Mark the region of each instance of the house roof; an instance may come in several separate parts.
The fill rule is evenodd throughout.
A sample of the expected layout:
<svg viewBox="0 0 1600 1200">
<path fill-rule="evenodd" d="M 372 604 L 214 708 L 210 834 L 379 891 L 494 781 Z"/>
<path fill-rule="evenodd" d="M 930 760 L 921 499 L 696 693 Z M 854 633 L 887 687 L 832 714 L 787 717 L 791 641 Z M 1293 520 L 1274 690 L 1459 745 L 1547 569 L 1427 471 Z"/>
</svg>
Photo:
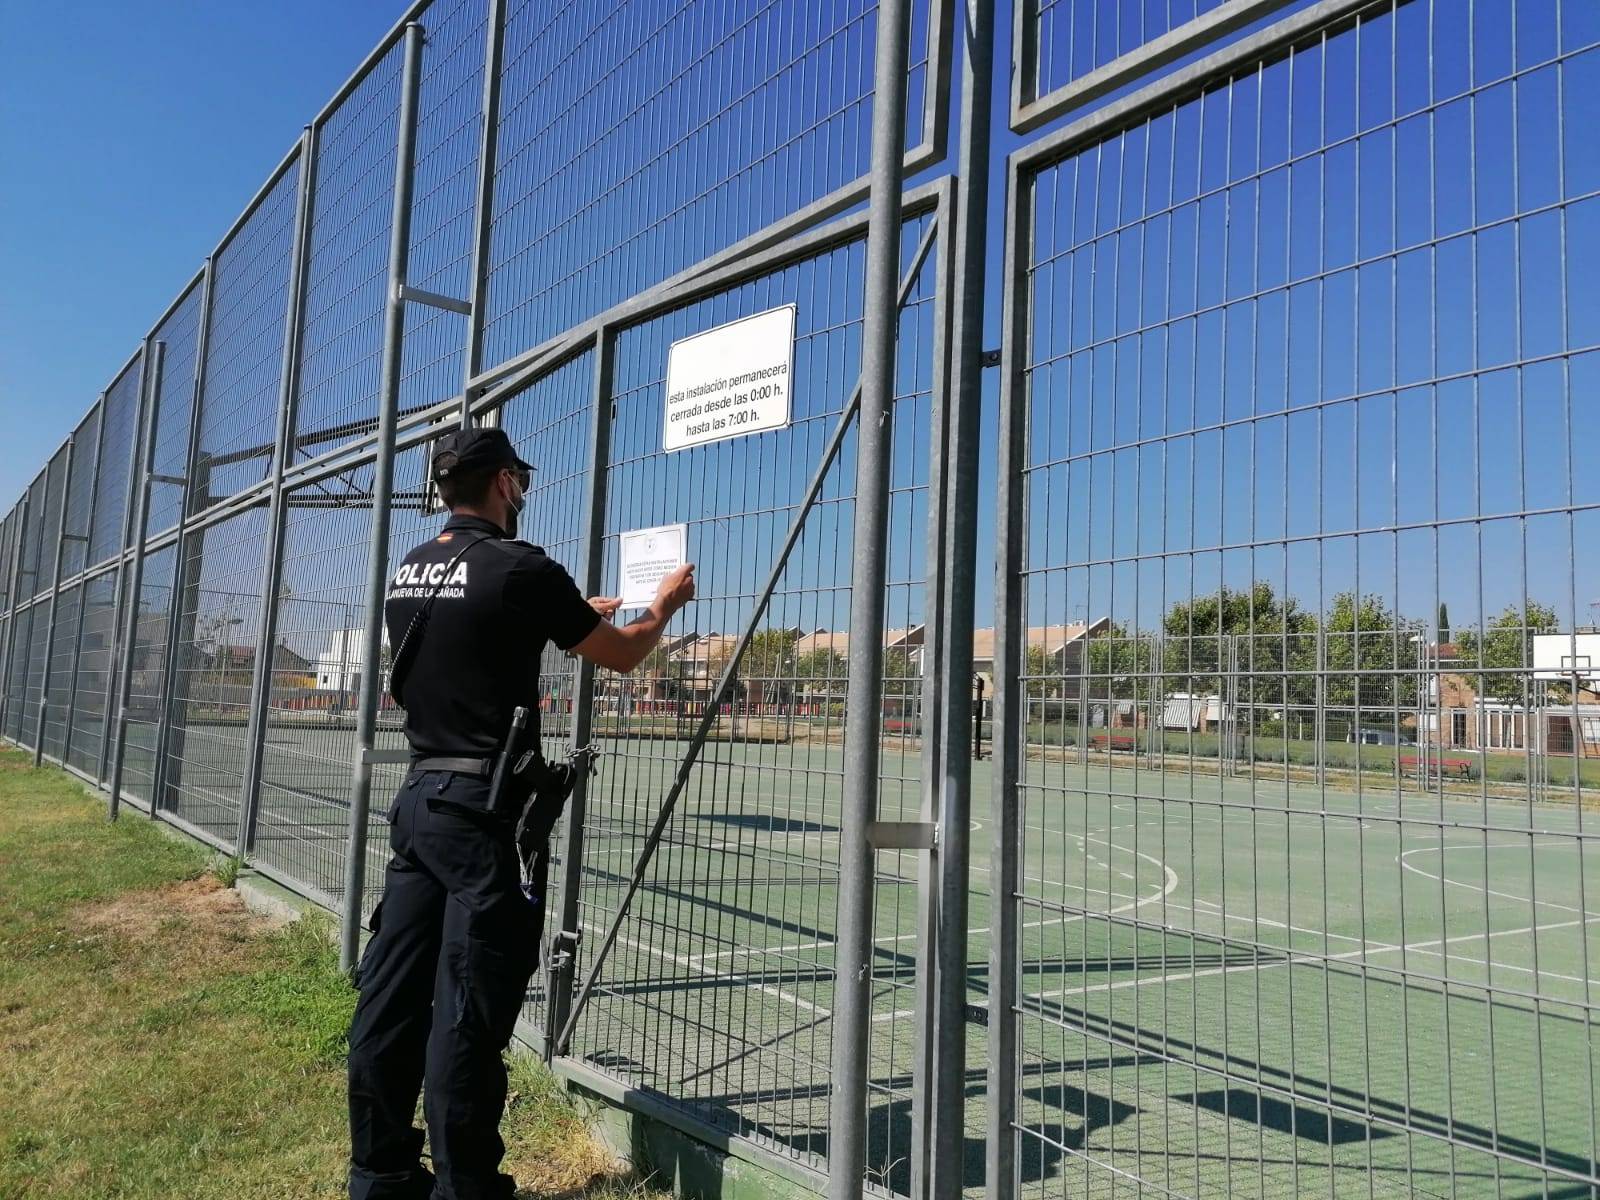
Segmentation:
<svg viewBox="0 0 1600 1200">
<path fill-rule="evenodd" d="M 731 653 L 738 640 L 736 635 L 711 632 L 685 635 L 662 642 L 665 653 L 673 660 L 699 664 L 719 660 Z M 1089 623 L 1058 624 L 1030 627 L 1027 632 L 1027 644 L 1055 655 L 1076 641 L 1104 632 L 1109 628 L 1109 618 L 1103 617 Z M 797 636 L 793 652 L 797 659 L 819 651 L 830 651 L 842 657 L 849 657 L 850 635 L 846 630 L 817 629 Z M 914 649 L 925 644 L 926 626 L 918 624 L 884 631 L 884 649 Z M 993 628 L 975 630 L 973 636 L 973 655 L 976 660 L 993 662 L 996 632 Z"/>
<path fill-rule="evenodd" d="M 309 669 L 313 664 L 307 659 L 291 649 L 280 641 L 275 647 L 273 657 L 273 666 L 275 670 L 300 670 Z"/>
<path fill-rule="evenodd" d="M 716 633 L 686 635 L 678 640 L 666 653 L 671 660 L 693 664 L 704 664 L 723 659 L 730 654 L 738 641 L 738 636 Z"/>
<path fill-rule="evenodd" d="M 795 647 L 796 656 L 800 657 L 819 651 L 829 650 L 843 657 L 848 657 L 850 638 L 849 632 L 820 629 L 798 638 Z M 884 630 L 884 646 L 885 650 L 914 648 L 924 645 L 925 625 L 918 624 L 904 628 L 893 628 Z"/>
<path fill-rule="evenodd" d="M 1059 653 L 1069 645 L 1091 634 L 1101 632 L 1109 627 L 1109 618 L 1103 617 L 1091 623 L 1081 623 L 1030 627 L 1027 631 L 1027 645 L 1031 648 L 1042 648 L 1049 654 Z M 993 661 L 995 654 L 996 630 L 991 628 L 973 630 L 973 656 L 975 660 Z"/>
</svg>

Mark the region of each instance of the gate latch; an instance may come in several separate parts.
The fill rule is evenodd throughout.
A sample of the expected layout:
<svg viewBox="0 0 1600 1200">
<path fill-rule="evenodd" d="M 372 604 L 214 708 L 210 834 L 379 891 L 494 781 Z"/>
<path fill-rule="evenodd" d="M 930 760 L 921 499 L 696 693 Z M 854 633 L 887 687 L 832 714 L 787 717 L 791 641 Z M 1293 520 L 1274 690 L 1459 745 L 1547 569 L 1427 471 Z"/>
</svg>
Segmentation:
<svg viewBox="0 0 1600 1200">
<path fill-rule="evenodd" d="M 938 847 L 938 824 L 933 822 L 894 822 L 876 821 L 867 823 L 867 843 L 875 849 L 916 849 L 931 850 Z"/>
</svg>

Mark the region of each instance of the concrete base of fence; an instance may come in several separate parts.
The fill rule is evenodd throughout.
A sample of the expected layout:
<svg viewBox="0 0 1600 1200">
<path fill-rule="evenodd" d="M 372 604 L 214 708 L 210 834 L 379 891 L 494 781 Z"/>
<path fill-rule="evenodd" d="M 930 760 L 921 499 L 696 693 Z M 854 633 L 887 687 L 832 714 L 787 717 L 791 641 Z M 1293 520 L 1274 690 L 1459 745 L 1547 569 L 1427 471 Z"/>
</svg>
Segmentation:
<svg viewBox="0 0 1600 1200">
<path fill-rule="evenodd" d="M 646 1093 L 631 1089 L 577 1064 L 559 1060 L 554 1069 L 565 1079 L 569 1092 L 587 1108 L 596 1133 L 608 1148 L 642 1174 L 653 1176 L 654 1183 L 690 1200 L 797 1200 L 825 1194 L 827 1182 L 824 1175 L 742 1140 L 715 1133 Z"/>
<path fill-rule="evenodd" d="M 295 921 L 309 911 L 326 911 L 286 887 L 253 871 L 241 870 L 234 886 L 246 909 L 260 916 L 287 923 Z"/>
</svg>

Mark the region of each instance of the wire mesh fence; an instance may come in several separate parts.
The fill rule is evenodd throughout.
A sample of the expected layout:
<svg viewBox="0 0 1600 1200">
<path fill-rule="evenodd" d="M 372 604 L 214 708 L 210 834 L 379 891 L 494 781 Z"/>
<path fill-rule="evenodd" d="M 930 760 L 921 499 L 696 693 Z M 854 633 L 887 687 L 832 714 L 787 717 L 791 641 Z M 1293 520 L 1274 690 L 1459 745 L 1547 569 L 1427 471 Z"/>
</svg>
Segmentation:
<svg viewBox="0 0 1600 1200">
<path fill-rule="evenodd" d="M 246 737 L 254 664 L 261 649 L 255 639 L 262 599 L 257 588 L 264 549 L 264 509 L 253 508 L 188 534 L 179 548 L 182 563 L 171 608 L 169 709 L 164 717 L 160 806 L 227 845 L 236 842 L 247 752 Z"/>
<path fill-rule="evenodd" d="M 1562 135 L 1599 33 L 1588 20 L 1531 19 L 1526 6 L 1385 4 L 1252 47 L 1096 130 L 1021 155 L 1015 257 L 1028 291 L 1014 331 L 1025 442 L 1012 457 L 1027 533 L 1015 556 L 1021 611 L 1011 631 L 1023 700 L 1015 765 L 1001 785 L 1018 803 L 1011 925 L 1020 950 L 1008 987 L 1018 1051 L 1012 1064 L 1014 1189 L 1099 1195 L 1133 1183 L 1180 1195 L 1588 1195 L 1596 1184 L 1586 794 L 1594 786 L 1576 730 L 1593 678 L 1568 669 L 1557 703 L 1539 688 L 1538 639 L 1576 645 L 1596 579 L 1579 547 L 1594 515 L 1567 448 L 1585 422 L 1579 381 L 1593 352 L 1592 287 L 1572 270 L 1570 232 L 1587 226 L 1593 155 Z"/>
<path fill-rule="evenodd" d="M 128 534 L 125 526 L 129 511 L 129 488 L 138 451 L 141 403 L 141 362 L 137 357 L 110 386 L 101 405 L 103 426 L 100 455 L 94 485 L 95 504 L 87 556 L 87 564 L 99 564 L 121 552 L 127 546 Z"/>
<path fill-rule="evenodd" d="M 103 726 L 113 667 L 113 642 L 116 635 L 115 620 L 116 571 L 104 571 L 83 583 L 83 599 L 73 661 L 74 680 L 69 727 L 68 763 L 84 774 L 97 779 L 103 775 L 102 764 L 105 745 Z"/>
<path fill-rule="evenodd" d="M 195 455 L 200 480 L 189 503 L 192 513 L 206 510 L 216 498 L 226 497 L 263 482 L 272 466 L 278 413 L 293 242 L 296 197 L 304 167 L 299 154 L 270 186 L 257 206 L 213 260 L 209 323 Z"/>
<path fill-rule="evenodd" d="M 145 534 L 152 537 L 176 525 L 185 508 L 190 454 L 190 429 L 194 413 L 198 341 L 205 296 L 204 286 L 198 281 L 182 297 L 170 315 L 159 325 L 152 338 L 166 345 L 164 367 L 152 401 L 155 407 L 155 424 Z"/>
<path fill-rule="evenodd" d="M 423 0 L 340 90 L 0 526 L 0 732 L 344 913 L 347 952 L 382 888 L 389 795 L 404 771 L 403 715 L 389 700 L 370 556 L 390 568 L 441 521 L 425 477 L 432 439 L 468 419 L 499 424 L 534 465 L 525 534 L 599 594 L 618 592 L 623 534 L 682 524 L 700 591 L 638 672 L 621 677 L 547 650 L 537 719 L 546 754 L 604 751 L 552 844 L 545 964 L 531 983 L 523 1030 L 587 1085 L 656 1109 L 809 1185 L 913 1195 L 1591 1195 L 1598 1189 L 1586 800 L 1600 784 L 1600 634 L 1593 625 L 1600 498 L 1582 452 L 1600 431 L 1600 163 L 1591 136 L 1600 89 L 1600 14 L 1581 0 L 1208 0 L 1015 4 L 1011 108 L 969 123 L 992 66 L 977 54 L 955 100 L 952 46 L 996 14 L 949 0 L 551 5 L 511 0 Z M 791 312 L 790 413 L 780 428 L 669 450 L 667 376 L 673 346 L 744 318 Z M 903 194 L 894 346 L 867 346 L 870 196 Z M 955 503 L 981 470 L 960 404 L 978 405 L 982 307 L 1004 314 L 998 401 L 981 422 L 999 453 L 998 492 Z M 859 411 L 876 351 L 893 355 L 882 475 L 864 480 Z M 868 895 L 864 1007 L 850 1005 L 848 896 Z M 900 178 L 941 162 L 951 121 L 979 167 L 904 190 Z M 883 491 L 884 552 L 862 573 L 860 487 Z M 1003 238 L 962 237 L 975 197 L 1006 205 Z M 860 645 L 851 618 L 882 588 L 883 626 Z M 845 699 L 866 669 L 883 676 L 870 719 Z M 906 58 L 883 75 L 884 20 L 904 21 Z M 904 133 L 875 154 L 874 122 L 903 104 Z M 837 1092 L 859 1034 L 864 1094 Z M 1011 152 L 1008 180 L 984 176 L 988 141 Z M 951 605 L 950 578 L 970 574 L 975 613 Z M 858 845 L 873 846 L 865 893 L 849 881 Z M 864 827 L 847 796 L 867 785 L 874 819 Z"/>
</svg>

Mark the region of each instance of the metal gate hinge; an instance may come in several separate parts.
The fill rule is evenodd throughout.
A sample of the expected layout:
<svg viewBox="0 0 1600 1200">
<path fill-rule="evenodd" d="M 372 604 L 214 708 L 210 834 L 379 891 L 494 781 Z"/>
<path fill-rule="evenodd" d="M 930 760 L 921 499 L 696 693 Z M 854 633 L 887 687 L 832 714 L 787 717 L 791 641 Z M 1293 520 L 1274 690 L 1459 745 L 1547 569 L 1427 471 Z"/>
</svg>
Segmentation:
<svg viewBox="0 0 1600 1200">
<path fill-rule="evenodd" d="M 879 822 L 868 822 L 866 834 L 868 845 L 876 849 L 936 849 L 938 844 L 938 824 L 931 822 Z"/>
<path fill-rule="evenodd" d="M 1001 362 L 1001 351 L 997 349 L 983 351 L 981 355 L 981 365 L 986 368 L 995 367 L 999 366 Z"/>
</svg>

